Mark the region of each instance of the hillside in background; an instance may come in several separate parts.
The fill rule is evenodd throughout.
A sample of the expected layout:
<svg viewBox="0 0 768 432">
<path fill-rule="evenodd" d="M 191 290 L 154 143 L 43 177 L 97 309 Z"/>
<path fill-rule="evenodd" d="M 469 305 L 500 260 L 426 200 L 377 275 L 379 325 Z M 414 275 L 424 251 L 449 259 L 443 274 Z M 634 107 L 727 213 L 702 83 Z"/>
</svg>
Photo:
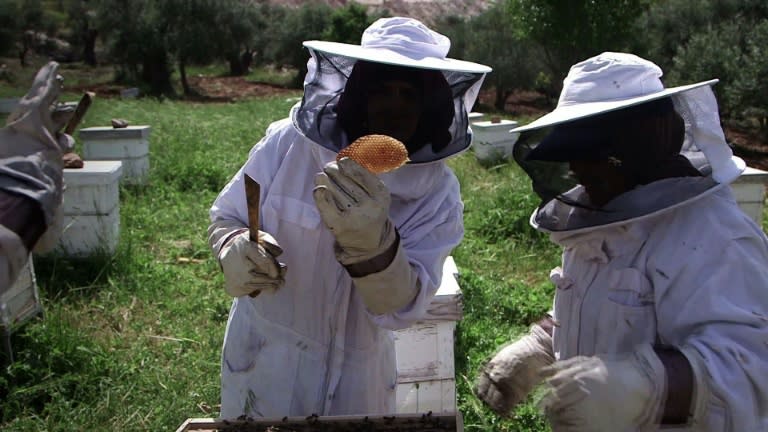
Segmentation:
<svg viewBox="0 0 768 432">
<path fill-rule="evenodd" d="M 467 17 L 476 16 L 492 4 L 492 0 L 360 0 L 356 1 L 340 0 L 321 0 L 321 2 L 333 7 L 342 7 L 349 3 L 357 3 L 365 6 L 370 14 L 385 13 L 390 16 L 407 16 L 415 18 L 428 24 L 434 24 L 434 20 L 442 16 L 452 16 Z M 308 3 L 304 0 L 266 0 L 267 4 L 295 7 Z"/>
</svg>

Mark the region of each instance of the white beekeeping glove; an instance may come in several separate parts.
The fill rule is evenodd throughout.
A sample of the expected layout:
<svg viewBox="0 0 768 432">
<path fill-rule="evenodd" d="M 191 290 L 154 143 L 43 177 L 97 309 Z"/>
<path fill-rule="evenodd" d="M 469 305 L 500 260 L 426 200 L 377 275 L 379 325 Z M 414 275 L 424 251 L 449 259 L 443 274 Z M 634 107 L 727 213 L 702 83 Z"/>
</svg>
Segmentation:
<svg viewBox="0 0 768 432">
<path fill-rule="evenodd" d="M 651 346 L 646 344 L 638 347 L 634 352 L 616 355 L 580 356 L 557 362 L 543 369 L 542 373 L 550 387 L 540 404 L 549 420 L 554 432 L 605 432 L 630 431 L 635 432 L 656 431 L 661 421 L 666 393 L 666 369 Z"/>
<path fill-rule="evenodd" d="M 254 297 L 262 292 L 274 292 L 285 284 L 286 266 L 278 262 L 277 258 L 283 251 L 273 237 L 263 231 L 259 231 L 259 242 L 251 241 L 248 229 L 233 221 L 215 221 L 209 227 L 209 243 L 216 254 L 225 277 L 225 291 L 232 296 L 237 297 L 247 295 Z"/>
<path fill-rule="evenodd" d="M 388 216 L 391 199 L 389 191 L 380 179 L 351 159 L 343 158 L 338 162 L 329 162 L 315 180 L 316 186 L 313 192 L 314 199 L 322 220 L 335 237 L 335 252 L 337 260 L 344 266 L 353 278 L 357 291 L 370 311 L 376 315 L 393 312 L 409 304 L 417 294 L 419 287 L 416 273 L 411 267 L 404 249 L 400 246 L 398 233 Z"/>
<path fill-rule="evenodd" d="M 62 88 L 63 79 L 58 73 L 58 63 L 51 62 L 39 70 L 28 93 L 23 97 L 8 118 L 6 126 L 0 130 L 0 158 L 2 162 L 0 169 L 1 181 L 0 186 L 5 190 L 31 198 L 39 203 L 43 211 L 46 223 L 51 225 L 63 197 L 63 153 L 72 149 L 74 142 L 70 136 L 59 132 L 69 118 L 57 114 L 54 108 Z"/>
<path fill-rule="evenodd" d="M 313 193 L 318 210 L 324 222 L 334 235 L 338 247 L 336 251 L 337 258 L 343 265 L 364 261 L 381 254 L 395 241 L 395 233 L 388 215 L 391 200 L 389 191 L 380 179 L 349 158 L 344 158 L 338 162 L 330 162 L 324 167 L 323 172 L 317 175 L 315 180 L 316 186 Z"/>
<path fill-rule="evenodd" d="M 506 417 L 542 380 L 540 373 L 541 368 L 550 365 L 555 361 L 551 336 L 539 324 L 534 324 L 530 329 L 529 333 L 517 340 L 502 347 L 483 368 L 478 377 L 474 390 L 475 395 L 484 402 L 496 413 Z"/>
</svg>

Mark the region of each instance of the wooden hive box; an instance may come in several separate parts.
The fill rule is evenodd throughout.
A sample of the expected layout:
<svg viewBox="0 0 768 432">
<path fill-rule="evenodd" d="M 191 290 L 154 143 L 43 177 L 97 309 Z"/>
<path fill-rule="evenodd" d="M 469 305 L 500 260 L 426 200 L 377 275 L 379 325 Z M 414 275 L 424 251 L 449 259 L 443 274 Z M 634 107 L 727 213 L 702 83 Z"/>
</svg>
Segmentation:
<svg viewBox="0 0 768 432">
<path fill-rule="evenodd" d="M 39 296 L 38 288 L 34 272 L 33 259 L 31 254 L 25 265 L 22 269 L 17 279 L 11 287 L 4 293 L 0 297 L 0 337 L 2 337 L 2 342 L 3 348 L 9 360 L 13 360 L 13 352 L 11 344 L 11 335 L 15 329 L 25 323 L 26 321 L 42 312 L 42 305 Z"/>
<path fill-rule="evenodd" d="M 764 207 L 764 203 L 766 194 L 766 184 L 768 184 L 768 172 L 757 169 L 751 167 L 747 167 L 740 177 L 733 182 L 731 186 L 738 204 L 743 211 L 759 225 L 761 226 Z"/>
<path fill-rule="evenodd" d="M 144 184 L 148 181 L 149 167 L 149 140 L 151 127 L 147 125 L 137 125 L 123 128 L 103 127 L 92 127 L 81 129 L 79 133 L 79 137 L 83 144 L 83 159 L 88 160 L 110 161 L 115 160 L 122 162 L 123 170 L 121 181 L 130 184 Z"/>
<path fill-rule="evenodd" d="M 398 378 L 396 393 L 396 409 L 398 413 L 451 413 L 456 412 L 456 396 L 454 356 L 454 333 L 457 321 L 461 319 L 462 314 L 461 291 L 457 281 L 458 271 L 453 258 L 449 256 L 444 266 L 442 282 L 423 320 L 408 328 L 395 332 L 395 338 Z"/>
<path fill-rule="evenodd" d="M 95 161 L 85 160 L 83 168 L 73 169 L 64 169 L 64 178 L 65 186 L 63 207 L 64 217 L 64 229 L 56 248 L 60 252 L 66 255 L 81 257 L 101 253 L 114 254 L 119 240 L 120 215 L 119 208 L 119 180 L 122 175 L 122 161 Z"/>
</svg>

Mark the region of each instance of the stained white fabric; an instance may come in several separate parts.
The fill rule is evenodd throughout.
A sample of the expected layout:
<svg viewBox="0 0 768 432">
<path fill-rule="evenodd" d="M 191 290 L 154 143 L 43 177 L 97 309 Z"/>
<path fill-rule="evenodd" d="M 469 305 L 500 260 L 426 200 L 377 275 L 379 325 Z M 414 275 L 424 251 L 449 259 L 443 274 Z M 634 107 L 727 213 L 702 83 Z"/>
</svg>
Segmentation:
<svg viewBox="0 0 768 432">
<path fill-rule="evenodd" d="M 411 282 L 417 291 L 413 300 L 395 312 L 375 315 L 367 309 L 348 274 L 334 256 L 334 235 L 323 225 L 312 195 L 315 176 L 336 154 L 304 138 L 287 118 L 270 126 L 265 137 L 252 150 L 246 163 L 224 188 L 212 206 L 210 214 L 212 221 L 231 220 L 246 226 L 247 214 L 242 173 L 247 173 L 261 184 L 261 230 L 271 234 L 285 251 L 279 258 L 288 265 L 285 286 L 273 294 L 234 298 L 227 325 L 222 356 L 222 418 L 233 418 L 244 414 L 252 416 L 321 415 L 394 412 L 396 377 L 394 344 L 391 330 L 407 327 L 422 315 L 440 284 L 443 262 L 463 236 L 462 211 L 458 180 L 443 161 L 415 166 L 405 166 L 381 178 L 391 194 L 389 217 L 401 236 L 401 246 L 416 277 Z"/>
<path fill-rule="evenodd" d="M 554 351 L 558 361 L 580 356 L 627 353 L 644 344 L 661 343 L 679 348 L 692 364 L 696 382 L 689 426 L 675 430 L 710 432 L 768 430 L 768 267 L 768 239 L 758 226 L 740 210 L 728 185 L 720 185 L 694 199 L 660 212 L 623 222 L 550 234 L 552 240 L 563 247 L 562 266 L 552 270 L 551 279 L 557 288 L 554 303 L 554 317 L 559 323 L 553 334 Z M 622 200 L 661 195 L 675 188 L 696 187 L 695 183 L 713 180 L 693 177 L 682 179 L 665 179 L 635 189 L 620 196 Z M 583 210 L 574 210 L 572 214 L 584 217 Z"/>
</svg>

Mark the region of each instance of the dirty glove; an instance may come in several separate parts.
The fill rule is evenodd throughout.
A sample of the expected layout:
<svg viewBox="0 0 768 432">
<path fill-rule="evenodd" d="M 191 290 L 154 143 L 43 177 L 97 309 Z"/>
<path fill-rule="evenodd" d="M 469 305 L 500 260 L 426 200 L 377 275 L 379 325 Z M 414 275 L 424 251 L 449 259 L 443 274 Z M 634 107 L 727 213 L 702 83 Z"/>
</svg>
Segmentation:
<svg viewBox="0 0 768 432">
<path fill-rule="evenodd" d="M 493 411 L 502 416 L 507 416 L 541 382 L 540 369 L 551 364 L 555 361 L 551 337 L 541 326 L 534 324 L 527 335 L 501 348 L 483 368 L 478 377 L 474 390 L 475 395 L 488 405 Z"/>
<path fill-rule="evenodd" d="M 411 267 L 405 250 L 401 247 L 397 231 L 389 219 L 390 194 L 387 188 L 379 178 L 349 158 L 343 158 L 338 162 L 329 162 L 315 178 L 314 199 L 322 220 L 335 237 L 335 254 L 338 261 L 345 267 L 352 278 L 358 293 L 369 310 L 377 315 L 396 311 L 409 304 L 418 293 L 419 285 L 417 274 Z"/>
<path fill-rule="evenodd" d="M 72 148 L 74 141 L 70 136 L 59 132 L 72 115 L 65 114 L 66 110 L 56 108 L 63 80 L 58 73 L 58 63 L 50 62 L 38 71 L 30 89 L 7 118 L 6 126 L 0 129 L 0 188 L 3 192 L 4 213 L 0 221 L 4 228 L 0 238 L 0 246 L 7 263 L 1 272 L 4 286 L 15 280 L 18 272 L 26 261 L 31 247 L 40 253 L 49 250 L 57 243 L 63 226 L 63 212 L 61 207 L 63 194 L 63 153 Z M 36 222 L 35 214 L 29 214 L 39 209 L 41 222 Z M 29 224 L 41 224 L 42 226 L 18 226 L 18 223 Z M 22 203 L 26 199 L 31 205 Z"/>
<path fill-rule="evenodd" d="M 225 277 L 225 290 L 230 296 L 237 297 L 247 295 L 254 297 L 262 292 L 273 292 L 282 287 L 285 282 L 286 266 L 277 261 L 277 257 L 282 254 L 282 250 L 274 238 L 266 232 L 259 231 L 259 242 L 251 241 L 248 229 L 234 222 L 228 221 L 215 221 L 209 228 L 209 242 L 217 256 Z"/>
<path fill-rule="evenodd" d="M 381 180 L 351 159 L 345 158 L 338 162 L 330 162 L 315 179 L 314 198 L 321 217 L 336 239 L 336 257 L 343 265 L 366 260 L 381 254 L 395 241 L 395 231 L 388 216 L 391 199 L 389 191 Z"/>
<path fill-rule="evenodd" d="M 32 199 L 40 204 L 47 224 L 51 225 L 57 210 L 61 205 L 63 193 L 63 152 L 71 150 L 74 142 L 71 136 L 58 132 L 72 116 L 54 108 L 61 89 L 63 79 L 57 74 L 58 64 L 51 61 L 37 73 L 31 88 L 8 117 L 6 127 L 0 130 L 0 188 Z"/>
<path fill-rule="evenodd" d="M 554 432 L 577 432 L 656 431 L 661 420 L 666 390 L 666 370 L 650 345 L 641 345 L 632 353 L 586 357 L 580 356 L 561 361 L 543 369 L 542 373 L 550 387 L 540 403 Z"/>
</svg>

